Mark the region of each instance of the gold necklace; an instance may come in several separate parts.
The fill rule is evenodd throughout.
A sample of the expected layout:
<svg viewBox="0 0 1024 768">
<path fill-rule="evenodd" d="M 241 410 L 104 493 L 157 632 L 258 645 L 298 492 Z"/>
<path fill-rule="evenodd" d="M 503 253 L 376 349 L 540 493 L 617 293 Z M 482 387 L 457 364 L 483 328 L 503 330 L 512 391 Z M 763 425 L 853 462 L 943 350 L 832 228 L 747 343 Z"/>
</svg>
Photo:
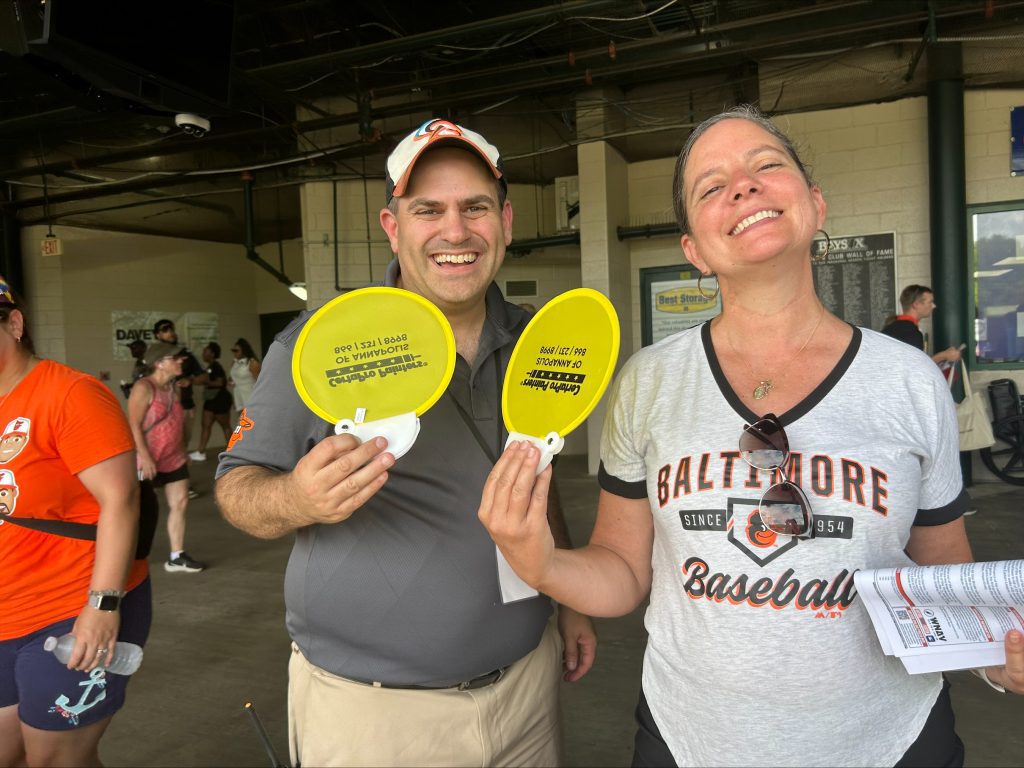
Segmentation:
<svg viewBox="0 0 1024 768">
<path fill-rule="evenodd" d="M 744 361 L 752 378 L 758 382 L 752 393 L 754 400 L 760 400 L 767 396 L 774 388 L 773 378 L 760 378 L 754 372 L 748 361 L 738 351 L 732 341 L 730 334 L 725 333 L 727 340 L 735 355 Z M 806 349 L 822 322 L 825 312 L 823 303 L 816 324 L 803 344 L 780 368 L 787 366 Z"/>
</svg>

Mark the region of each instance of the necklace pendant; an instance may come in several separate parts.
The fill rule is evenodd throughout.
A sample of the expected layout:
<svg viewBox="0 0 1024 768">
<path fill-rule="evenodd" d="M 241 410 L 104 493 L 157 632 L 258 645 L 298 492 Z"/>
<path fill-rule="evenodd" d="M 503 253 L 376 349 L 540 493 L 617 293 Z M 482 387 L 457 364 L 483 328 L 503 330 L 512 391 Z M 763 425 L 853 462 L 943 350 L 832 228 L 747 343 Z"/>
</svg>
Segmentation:
<svg viewBox="0 0 1024 768">
<path fill-rule="evenodd" d="M 771 380 L 762 380 L 752 393 L 755 400 L 760 400 L 767 396 L 773 387 Z"/>
</svg>

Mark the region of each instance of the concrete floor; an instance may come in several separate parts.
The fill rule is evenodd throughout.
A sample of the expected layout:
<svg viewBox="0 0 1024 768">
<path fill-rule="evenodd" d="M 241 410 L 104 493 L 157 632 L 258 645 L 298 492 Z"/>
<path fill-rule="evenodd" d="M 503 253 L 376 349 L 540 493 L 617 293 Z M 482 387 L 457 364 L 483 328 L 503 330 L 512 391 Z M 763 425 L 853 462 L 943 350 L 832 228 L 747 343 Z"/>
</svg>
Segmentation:
<svg viewBox="0 0 1024 768">
<path fill-rule="evenodd" d="M 203 495 L 189 505 L 187 547 L 193 557 L 210 562 L 210 569 L 200 574 L 165 573 L 160 562 L 166 555 L 166 532 L 159 530 L 153 549 L 154 620 L 143 663 L 129 687 L 127 704 L 114 720 L 101 745 L 101 757 L 107 766 L 266 766 L 272 764 L 243 705 L 253 701 L 277 754 L 287 762 L 286 710 L 286 665 L 290 647 L 283 620 L 282 578 L 292 539 L 265 542 L 247 536 L 226 525 L 217 512 L 211 495 L 215 452 L 210 461 L 192 466 L 194 486 Z M 596 622 L 600 638 L 597 664 L 581 682 L 563 685 L 568 766 L 629 766 L 632 751 L 633 719 L 645 639 L 640 610 L 624 618 Z M 966 766 L 1024 766 L 1024 697 L 997 694 L 971 674 L 951 673 L 958 731 L 966 745 Z M 977 560 L 1020 558 L 1024 541 L 1024 487 L 985 483 L 970 489 L 979 511 L 965 520 Z M 584 543 L 589 535 L 598 488 L 581 457 L 564 457 L 560 465 L 562 495 L 575 542 Z"/>
</svg>

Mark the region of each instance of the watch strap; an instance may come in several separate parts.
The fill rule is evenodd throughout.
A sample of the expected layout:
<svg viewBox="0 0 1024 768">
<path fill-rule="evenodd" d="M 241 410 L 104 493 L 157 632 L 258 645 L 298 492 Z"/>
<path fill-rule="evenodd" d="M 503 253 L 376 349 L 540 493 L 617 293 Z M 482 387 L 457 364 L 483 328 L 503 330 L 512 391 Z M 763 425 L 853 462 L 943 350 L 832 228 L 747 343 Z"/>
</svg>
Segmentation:
<svg viewBox="0 0 1024 768">
<path fill-rule="evenodd" d="M 115 611 L 119 609 L 121 601 L 126 594 L 124 591 L 108 589 L 109 590 L 91 590 L 89 593 L 88 604 L 95 609 L 103 611 Z"/>
</svg>

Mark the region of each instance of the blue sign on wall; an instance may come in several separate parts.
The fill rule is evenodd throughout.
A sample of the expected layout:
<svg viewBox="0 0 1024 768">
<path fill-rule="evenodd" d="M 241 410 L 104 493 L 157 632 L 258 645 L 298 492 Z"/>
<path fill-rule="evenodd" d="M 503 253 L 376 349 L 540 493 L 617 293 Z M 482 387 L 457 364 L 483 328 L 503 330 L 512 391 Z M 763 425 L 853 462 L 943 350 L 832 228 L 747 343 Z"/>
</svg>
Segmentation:
<svg viewBox="0 0 1024 768">
<path fill-rule="evenodd" d="M 1024 175 L 1024 107 L 1011 108 L 1011 130 L 1010 143 L 1011 147 L 1010 168 L 1011 176 Z"/>
</svg>

